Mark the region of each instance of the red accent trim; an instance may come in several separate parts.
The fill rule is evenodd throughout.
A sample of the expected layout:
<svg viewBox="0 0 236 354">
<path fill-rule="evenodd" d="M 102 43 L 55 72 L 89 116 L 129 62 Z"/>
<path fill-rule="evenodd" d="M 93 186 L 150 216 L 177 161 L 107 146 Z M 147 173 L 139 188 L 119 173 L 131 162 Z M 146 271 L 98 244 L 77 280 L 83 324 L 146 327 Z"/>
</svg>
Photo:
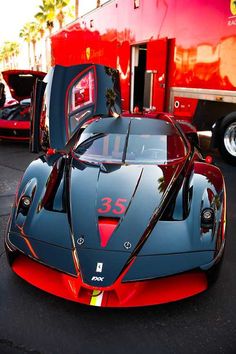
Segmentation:
<svg viewBox="0 0 236 354">
<path fill-rule="evenodd" d="M 38 257 L 33 248 L 28 238 L 22 236 L 30 251 L 34 258 L 35 257 L 37 260 L 38 258 Z"/>
<path fill-rule="evenodd" d="M 23 227 L 19 227 L 18 225 L 18 228 L 20 232 L 21 236 L 24 240 L 31 253 L 34 258 L 38 259 L 38 257 L 31 244 L 29 240 L 29 239 L 25 233 L 23 229 Z"/>
<path fill-rule="evenodd" d="M 8 129 L 19 130 L 26 130 L 26 129 L 30 130 L 30 122 L 28 121 L 13 121 L 15 120 L 9 121 L 1 119 L 0 119 L 0 128 Z"/>
<path fill-rule="evenodd" d="M 119 219 L 107 218 L 99 218 L 98 222 L 98 226 L 100 235 L 100 241 L 101 247 L 106 247 L 108 242 L 117 226 L 119 221 Z"/>
<path fill-rule="evenodd" d="M 227 213 L 226 204 L 227 206 L 226 201 L 226 193 L 225 182 L 223 182 L 224 195 L 223 206 L 222 215 L 223 219 L 222 226 L 222 240 L 226 239 L 225 238 L 226 224 L 226 211 Z"/>
<path fill-rule="evenodd" d="M 4 136 L 0 136 L 0 139 L 8 140 L 19 141 L 29 141 L 30 138 L 28 136 L 27 138 L 25 137 L 26 138 L 22 137 L 24 138 L 20 137 L 14 137 Z"/>
<path fill-rule="evenodd" d="M 212 164 L 213 159 L 212 156 L 208 155 L 207 155 L 205 159 L 206 163 L 211 164 Z"/>
<path fill-rule="evenodd" d="M 52 148 L 50 148 L 48 149 L 46 154 L 49 155 L 54 155 L 56 152 L 56 150 Z"/>
<path fill-rule="evenodd" d="M 15 273 L 24 279 L 31 284 L 54 295 L 74 301 L 78 301 L 78 293 L 81 283 L 78 279 L 47 267 L 28 258 L 24 256 L 19 256 L 13 264 L 12 268 Z"/>
<path fill-rule="evenodd" d="M 96 288 L 104 292 L 101 307 L 122 307 L 145 306 L 170 302 L 175 301 L 195 295 L 207 289 L 208 285 L 205 273 L 196 271 L 158 279 L 125 283 L 121 283 L 120 277 L 110 288 Z M 91 299 L 93 288 L 84 285 L 80 277 L 74 277 L 52 269 L 21 255 L 14 262 L 12 268 L 15 273 L 33 285 L 43 290 L 60 297 L 77 302 L 85 304 L 89 304 Z"/>
</svg>

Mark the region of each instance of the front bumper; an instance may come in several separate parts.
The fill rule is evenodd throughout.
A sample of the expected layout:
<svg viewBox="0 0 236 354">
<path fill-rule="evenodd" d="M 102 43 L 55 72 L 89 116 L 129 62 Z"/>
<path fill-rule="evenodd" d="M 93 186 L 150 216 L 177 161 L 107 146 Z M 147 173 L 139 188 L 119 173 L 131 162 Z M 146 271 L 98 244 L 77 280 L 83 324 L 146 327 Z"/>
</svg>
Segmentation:
<svg viewBox="0 0 236 354">
<path fill-rule="evenodd" d="M 24 141 L 28 141 L 30 137 L 30 122 L 28 121 L 10 121 L 0 120 L 0 139 L 11 140 Z"/>
<path fill-rule="evenodd" d="M 19 276 L 31 284 L 47 292 L 65 299 L 88 305 L 104 307 L 128 307 L 145 306 L 166 303 L 186 298 L 197 294 L 207 289 L 208 285 L 206 274 L 199 270 L 184 273 L 177 275 L 150 280 L 130 282 L 122 283 L 119 278 L 113 286 L 106 288 L 95 288 L 85 285 L 80 276 L 76 277 L 58 271 L 41 264 L 23 255 L 19 255 L 14 260 L 11 266 L 14 272 Z"/>
</svg>

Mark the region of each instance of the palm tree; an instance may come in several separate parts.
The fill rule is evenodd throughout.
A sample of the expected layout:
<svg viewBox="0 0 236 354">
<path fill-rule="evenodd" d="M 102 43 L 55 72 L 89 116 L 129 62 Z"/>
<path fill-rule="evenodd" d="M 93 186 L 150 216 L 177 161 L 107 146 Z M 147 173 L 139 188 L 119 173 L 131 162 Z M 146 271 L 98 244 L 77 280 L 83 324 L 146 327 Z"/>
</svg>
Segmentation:
<svg viewBox="0 0 236 354">
<path fill-rule="evenodd" d="M 37 17 L 35 16 L 36 19 L 38 24 L 38 28 L 40 36 L 40 70 L 46 69 L 46 64 L 45 62 L 46 58 L 46 54 L 45 37 L 44 39 L 45 33 L 45 16 L 40 16 L 40 15 Z"/>
<path fill-rule="evenodd" d="M 59 28 L 62 28 L 65 16 L 63 9 L 69 5 L 70 1 L 71 0 L 56 0 L 55 3 L 56 18 L 57 18 L 59 24 Z"/>
<path fill-rule="evenodd" d="M 47 38 L 45 38 L 45 31 L 47 28 L 50 37 L 56 20 L 58 23 L 60 28 L 62 28 L 65 17 L 69 17 L 74 18 L 74 10 L 73 6 L 69 7 L 70 0 L 43 0 L 39 8 L 39 12 L 34 15 L 40 27 L 41 41 L 41 64 L 43 69 L 48 68 L 49 62 L 47 47 Z M 66 12 L 65 10 L 66 7 Z"/>
<path fill-rule="evenodd" d="M 41 40 L 44 36 L 45 32 L 45 17 L 42 16 L 42 18 L 40 15 L 36 17 L 36 15 L 34 16 L 37 21 L 36 21 L 38 25 L 38 30 L 40 34 Z"/>
<path fill-rule="evenodd" d="M 45 23 L 50 35 L 51 35 L 52 29 L 53 29 L 55 20 L 57 20 L 59 24 L 59 28 L 62 28 L 65 16 L 65 13 L 64 8 L 68 6 L 70 2 L 70 0 L 42 0 L 42 4 L 39 6 L 40 10 L 35 16 L 36 19 L 41 23 Z"/>
<path fill-rule="evenodd" d="M 30 25 L 30 37 L 33 50 L 34 64 L 34 68 L 36 68 L 37 57 L 36 56 L 36 45 L 37 41 L 41 38 L 40 29 L 40 27 L 38 23 L 36 22 L 31 22 Z"/>
<path fill-rule="evenodd" d="M 3 62 L 4 60 L 4 55 L 2 51 L 2 48 L 0 48 L 0 62 Z M 0 81 L 1 79 L 1 74 L 0 76 Z"/>
<path fill-rule="evenodd" d="M 19 43 L 16 42 L 6 41 L 1 49 L 0 56 L 0 61 L 4 62 L 3 63 L 3 66 L 6 67 L 14 68 L 16 65 L 15 57 L 19 55 Z"/>
<path fill-rule="evenodd" d="M 1 49 L 0 55 L 1 59 L 2 63 L 3 61 L 3 66 L 4 68 L 8 66 L 9 58 L 9 53 L 8 49 L 5 44 L 4 44 L 2 48 Z"/>
<path fill-rule="evenodd" d="M 20 51 L 20 46 L 18 42 L 12 41 L 14 42 L 9 42 L 9 48 L 10 56 L 12 60 L 12 67 L 16 68 L 16 57 L 19 55 Z"/>
<path fill-rule="evenodd" d="M 29 66 L 31 67 L 32 62 L 31 64 L 30 48 L 30 44 L 32 44 L 33 54 L 34 61 L 33 62 L 33 68 L 34 66 L 35 68 L 37 59 L 36 54 L 36 44 L 37 42 L 40 38 L 40 25 L 36 22 L 29 22 L 24 25 L 20 32 L 20 37 L 24 39 L 27 42 L 28 46 L 28 52 Z"/>
<path fill-rule="evenodd" d="M 28 63 L 30 69 L 31 67 L 31 60 L 30 47 L 31 39 L 30 26 L 30 22 L 27 22 L 20 31 L 19 36 L 27 43 L 28 49 Z"/>
<path fill-rule="evenodd" d="M 53 0 L 43 0 L 42 3 L 43 4 L 39 6 L 40 10 L 38 13 L 36 13 L 35 17 L 39 23 L 43 24 L 41 25 L 45 24 L 47 29 L 48 29 L 50 36 L 54 25 L 53 21 L 55 20 L 55 15 L 53 3 Z"/>
<path fill-rule="evenodd" d="M 75 0 L 75 18 L 77 19 L 79 15 L 79 0 Z"/>
</svg>

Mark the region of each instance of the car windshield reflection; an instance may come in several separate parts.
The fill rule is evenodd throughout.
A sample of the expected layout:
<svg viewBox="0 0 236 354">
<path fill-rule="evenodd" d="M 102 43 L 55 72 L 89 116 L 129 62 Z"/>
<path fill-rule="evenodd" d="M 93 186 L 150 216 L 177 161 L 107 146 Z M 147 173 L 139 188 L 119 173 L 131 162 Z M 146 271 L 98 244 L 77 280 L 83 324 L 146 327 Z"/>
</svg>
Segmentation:
<svg viewBox="0 0 236 354">
<path fill-rule="evenodd" d="M 165 134 L 153 134 L 153 132 L 148 135 L 144 128 L 144 134 L 136 129 L 129 129 L 127 133 L 89 132 L 84 131 L 81 136 L 75 148 L 75 152 L 79 157 L 82 160 L 90 162 L 115 163 L 140 164 L 164 164 L 181 159 L 186 156 L 187 150 L 186 145 L 182 137 L 177 130 L 172 128 L 167 131 L 165 129 Z"/>
</svg>

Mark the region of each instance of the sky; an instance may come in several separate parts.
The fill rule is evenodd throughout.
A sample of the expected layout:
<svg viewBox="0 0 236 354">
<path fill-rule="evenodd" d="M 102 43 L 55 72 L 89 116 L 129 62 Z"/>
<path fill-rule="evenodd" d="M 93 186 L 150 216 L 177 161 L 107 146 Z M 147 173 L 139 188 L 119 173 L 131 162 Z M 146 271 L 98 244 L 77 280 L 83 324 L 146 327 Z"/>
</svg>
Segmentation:
<svg viewBox="0 0 236 354">
<path fill-rule="evenodd" d="M 42 2 L 42 0 L 0 0 L 0 46 L 6 41 L 19 41 L 19 32 L 26 22 L 34 21 L 34 16 L 39 10 L 39 6 Z M 93 0 L 80 0 L 80 14 L 86 12 L 89 7 L 93 6 L 97 2 Z M 71 4 L 73 4 L 75 0 L 71 0 Z"/>
<path fill-rule="evenodd" d="M 1 8 L 0 13 L 0 46 L 6 41 L 19 41 L 19 32 L 26 22 L 34 21 L 34 16 L 39 10 L 38 6 L 39 6 L 42 0 L 0 0 L 0 4 Z"/>
</svg>

